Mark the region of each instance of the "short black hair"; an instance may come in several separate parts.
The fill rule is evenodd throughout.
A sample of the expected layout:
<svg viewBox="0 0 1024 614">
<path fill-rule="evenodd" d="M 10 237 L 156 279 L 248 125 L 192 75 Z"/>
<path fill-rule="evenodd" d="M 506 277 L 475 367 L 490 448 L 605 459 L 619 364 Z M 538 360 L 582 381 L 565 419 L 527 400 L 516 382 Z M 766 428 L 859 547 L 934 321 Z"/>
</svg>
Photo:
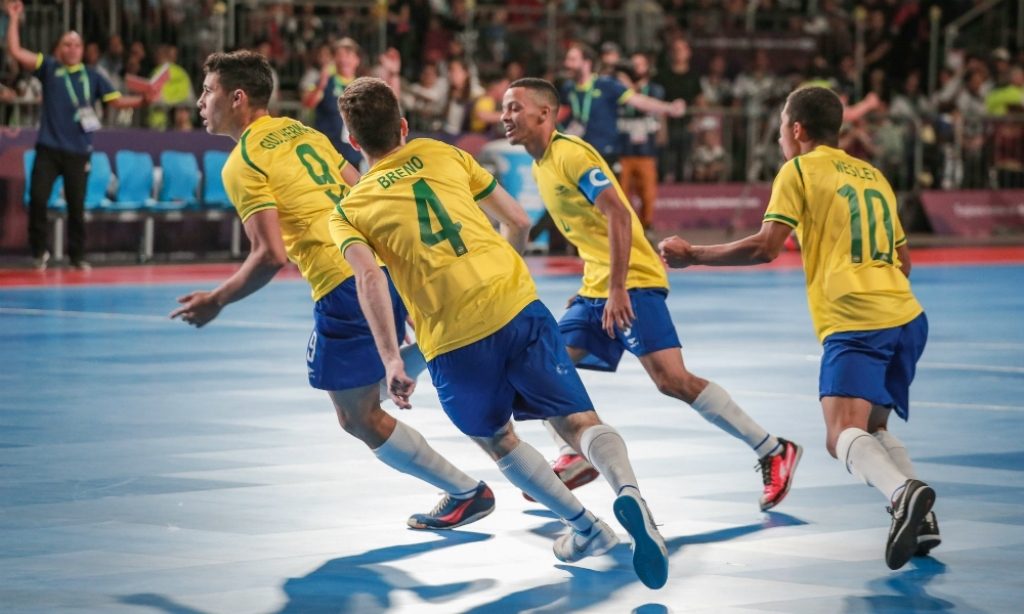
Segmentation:
<svg viewBox="0 0 1024 614">
<path fill-rule="evenodd" d="M 791 123 L 799 122 L 812 141 L 828 144 L 838 143 L 838 137 L 843 121 L 843 105 L 836 92 L 824 87 L 812 86 L 797 89 L 788 96 L 785 109 Z"/>
<path fill-rule="evenodd" d="M 386 82 L 378 78 L 368 77 L 360 77 L 350 83 L 338 100 L 338 106 L 346 126 L 364 151 L 374 157 L 379 157 L 391 151 L 401 144 L 401 109 L 395 93 Z"/>
<path fill-rule="evenodd" d="M 246 50 L 240 50 L 229 53 L 216 52 L 208 56 L 203 66 L 204 74 L 217 74 L 221 85 L 225 90 L 230 91 L 239 89 L 245 92 L 252 108 L 267 109 L 273 89 L 273 79 L 272 70 L 266 58 L 257 52 Z"/>
<path fill-rule="evenodd" d="M 540 95 L 544 101 L 551 105 L 553 109 L 558 109 L 559 105 L 560 96 L 558 91 L 553 84 L 546 80 L 538 78 L 527 77 L 516 80 L 509 85 L 509 89 L 516 88 L 522 88 L 530 90 Z"/>
</svg>

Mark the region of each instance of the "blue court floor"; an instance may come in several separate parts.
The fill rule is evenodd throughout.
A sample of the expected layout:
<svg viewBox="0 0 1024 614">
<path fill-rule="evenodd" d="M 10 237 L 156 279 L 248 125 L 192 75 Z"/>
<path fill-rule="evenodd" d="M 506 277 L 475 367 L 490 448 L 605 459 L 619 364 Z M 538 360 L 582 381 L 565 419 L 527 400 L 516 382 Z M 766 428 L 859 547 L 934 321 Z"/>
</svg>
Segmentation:
<svg viewBox="0 0 1024 614">
<path fill-rule="evenodd" d="M 405 529 L 407 515 L 432 508 L 439 496 L 433 488 L 385 468 L 363 445 L 340 431 L 326 395 L 306 385 L 304 355 L 311 320 L 308 288 L 300 281 L 280 281 L 224 311 L 218 321 L 198 331 L 165 317 L 191 285 L 95 286 L 0 289 L 0 611 L 226 613 L 313 612 L 634 612 L 638 613 L 1021 612 L 1024 585 L 1024 266 L 918 267 L 914 270 L 914 286 L 928 312 L 932 332 L 913 391 L 911 422 L 892 426 L 909 447 L 920 476 L 935 486 L 943 543 L 932 555 L 891 573 L 882 560 L 889 518 L 878 492 L 855 481 L 824 449 L 824 430 L 816 397 L 818 345 L 811 332 L 800 271 L 674 272 L 670 303 L 691 371 L 722 384 L 766 428 L 806 446 L 793 491 L 775 513 L 758 512 L 759 479 L 754 454 L 680 403 L 658 394 L 635 359 L 628 356 L 617 374 L 584 374 L 600 415 L 624 434 L 643 489 L 672 551 L 670 579 L 664 590 L 650 591 L 634 578 L 627 544 L 577 565 L 559 564 L 550 551 L 559 523 L 508 485 L 488 458 L 447 422 L 428 380 L 421 378 L 412 410 L 401 415 L 456 464 L 493 485 L 498 511 L 464 530 L 433 533 Z M 575 277 L 540 278 L 541 297 L 557 314 L 578 283 Z M 581 499 L 620 531 L 611 514 L 612 492 L 601 480 L 578 491 Z M 526 422 L 519 432 L 550 456 L 554 451 L 541 425 Z"/>
</svg>

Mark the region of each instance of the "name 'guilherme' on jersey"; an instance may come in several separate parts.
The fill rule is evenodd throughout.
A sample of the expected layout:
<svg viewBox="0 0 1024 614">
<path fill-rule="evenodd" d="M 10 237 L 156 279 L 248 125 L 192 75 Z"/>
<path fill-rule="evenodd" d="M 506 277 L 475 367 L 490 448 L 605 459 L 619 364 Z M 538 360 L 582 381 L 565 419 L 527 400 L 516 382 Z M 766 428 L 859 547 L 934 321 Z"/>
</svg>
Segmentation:
<svg viewBox="0 0 1024 614">
<path fill-rule="evenodd" d="M 227 194 L 244 222 L 256 212 L 273 207 L 278 211 L 283 240 L 289 259 L 295 263 L 311 287 L 314 301 L 320 299 L 354 273 L 338 252 L 329 234 L 327 218 L 349 188 L 342 178 L 341 170 L 346 163 L 323 134 L 292 119 L 265 116 L 255 120 L 242 135 L 224 166 L 222 176 Z"/>
<path fill-rule="evenodd" d="M 477 202 L 489 195 L 498 182 L 465 151 L 431 139 L 416 139 L 376 162 L 330 216 L 330 233 L 341 254 L 353 243 L 366 243 L 384 263 L 412 317 L 420 347 L 427 360 L 478 341 L 502 328 L 527 305 L 537 299 L 536 288 L 521 256 L 495 229 Z"/>
<path fill-rule="evenodd" d="M 795 229 L 802 250 L 810 314 L 819 340 L 837 332 L 875 330 L 900 326 L 912 320 L 924 310 L 911 292 L 909 280 L 901 271 L 896 248 L 906 244 L 906 237 L 897 214 L 897 200 L 889 183 L 876 168 L 835 148 L 819 146 L 812 151 L 788 161 L 776 176 L 764 220 L 783 223 Z"/>
</svg>

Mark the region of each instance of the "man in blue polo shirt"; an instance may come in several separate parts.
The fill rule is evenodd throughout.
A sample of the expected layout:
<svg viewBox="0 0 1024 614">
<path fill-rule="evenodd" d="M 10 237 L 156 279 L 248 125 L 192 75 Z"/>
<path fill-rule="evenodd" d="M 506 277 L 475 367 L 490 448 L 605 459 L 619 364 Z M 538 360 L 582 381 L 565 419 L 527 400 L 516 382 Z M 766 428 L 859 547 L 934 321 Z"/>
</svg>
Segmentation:
<svg viewBox="0 0 1024 614">
<path fill-rule="evenodd" d="M 640 111 L 653 115 L 668 115 L 672 117 L 680 117 L 685 113 L 686 105 L 682 98 L 667 102 L 636 92 L 613 77 L 595 75 L 593 69 L 596 56 L 593 50 L 583 44 L 575 43 L 567 51 L 563 65 L 572 79 L 562 87 L 559 120 L 565 127 L 564 133 L 580 137 L 595 148 L 606 160 L 613 169 L 617 165 L 620 147 L 617 123 L 619 105 L 628 105 Z"/>
<path fill-rule="evenodd" d="M 94 106 L 98 100 L 115 107 L 139 106 L 143 100 L 138 97 L 122 97 L 103 76 L 82 64 L 83 42 L 78 33 L 70 30 L 62 35 L 52 57 L 26 50 L 20 46 L 19 21 L 24 8 L 22 1 L 7 2 L 8 17 L 7 50 L 23 69 L 32 70 L 43 86 L 41 122 L 36 147 L 36 156 L 30 181 L 29 239 L 35 266 L 39 270 L 45 269 L 49 259 L 46 214 L 46 205 L 54 183 L 59 176 L 63 176 L 68 215 L 68 254 L 72 266 L 78 269 L 90 268 L 84 257 L 85 238 L 84 203 L 88 167 L 92 146 L 91 133 L 99 129 L 101 125 Z"/>
</svg>

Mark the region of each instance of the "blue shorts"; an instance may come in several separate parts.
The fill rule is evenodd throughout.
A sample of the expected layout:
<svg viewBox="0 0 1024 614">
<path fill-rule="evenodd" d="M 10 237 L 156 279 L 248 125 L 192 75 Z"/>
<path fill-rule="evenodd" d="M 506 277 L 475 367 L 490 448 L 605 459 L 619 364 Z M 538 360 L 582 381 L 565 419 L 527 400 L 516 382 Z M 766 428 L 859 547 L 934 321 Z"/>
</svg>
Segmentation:
<svg viewBox="0 0 1024 614">
<path fill-rule="evenodd" d="M 528 305 L 505 326 L 490 336 L 464 347 L 437 356 L 427 364 L 443 408 L 453 423 L 466 435 L 488 438 L 506 425 L 513 415 L 517 420 L 550 418 L 593 409 L 593 405 L 566 351 L 553 316 L 539 300 Z"/>
<path fill-rule="evenodd" d="M 355 278 L 351 276 L 315 303 L 314 310 L 314 328 L 309 339 L 306 356 L 310 386 L 318 389 L 340 391 L 369 385 L 384 379 L 385 371 L 368 324 L 359 305 Z M 407 311 L 388 274 L 388 280 L 398 343 L 404 340 Z"/>
<path fill-rule="evenodd" d="M 917 362 L 922 354 L 927 340 L 929 323 L 923 312 L 913 320 L 902 326 L 879 330 L 834 333 L 825 339 L 819 379 L 819 397 L 831 396 L 861 398 L 881 406 L 893 408 L 902 419 L 907 420 L 909 415 L 909 387 L 914 378 Z"/>
<path fill-rule="evenodd" d="M 607 299 L 576 296 L 558 323 L 566 346 L 585 350 L 590 354 L 578 363 L 576 367 L 604 371 L 615 371 L 625 349 L 639 357 L 664 349 L 682 347 L 666 304 L 667 289 L 639 289 L 628 290 L 635 317 L 632 327 L 625 330 L 616 329 L 616 338 L 610 338 L 602 327 L 602 315 Z"/>
</svg>

